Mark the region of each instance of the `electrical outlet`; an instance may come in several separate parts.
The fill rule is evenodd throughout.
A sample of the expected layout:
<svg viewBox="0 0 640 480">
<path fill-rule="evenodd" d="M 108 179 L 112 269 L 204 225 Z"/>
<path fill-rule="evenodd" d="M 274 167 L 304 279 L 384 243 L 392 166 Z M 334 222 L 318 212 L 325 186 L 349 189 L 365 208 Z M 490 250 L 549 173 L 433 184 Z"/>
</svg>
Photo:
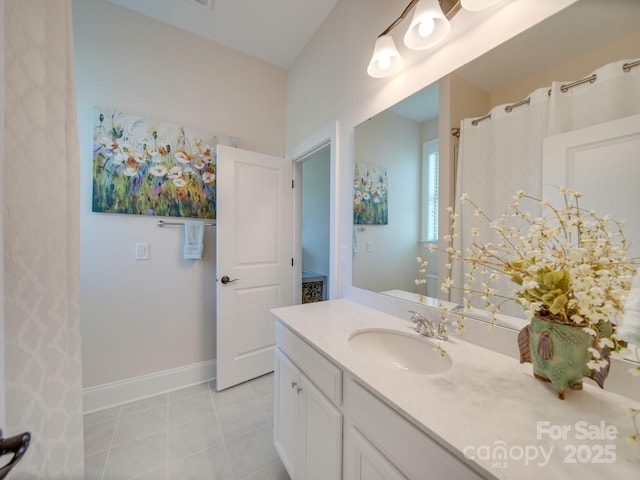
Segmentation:
<svg viewBox="0 0 640 480">
<path fill-rule="evenodd" d="M 136 243 L 135 246 L 135 259 L 138 260 L 148 260 L 149 258 L 149 243 L 144 242 L 146 243 Z"/>
</svg>

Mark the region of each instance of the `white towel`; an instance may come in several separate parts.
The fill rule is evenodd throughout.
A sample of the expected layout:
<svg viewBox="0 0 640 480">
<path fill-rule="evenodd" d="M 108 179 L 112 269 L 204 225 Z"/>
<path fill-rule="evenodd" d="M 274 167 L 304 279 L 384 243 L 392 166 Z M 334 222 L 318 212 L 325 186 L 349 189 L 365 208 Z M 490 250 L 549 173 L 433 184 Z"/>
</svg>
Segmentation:
<svg viewBox="0 0 640 480">
<path fill-rule="evenodd" d="M 618 337 L 630 343 L 640 346 L 640 274 L 635 276 L 635 278 L 627 299 L 624 312 L 622 319 L 618 323 L 617 331 Z"/>
<path fill-rule="evenodd" d="M 203 249 L 204 221 L 199 221 L 189 220 L 184 223 L 185 228 L 184 245 L 184 259 L 202 259 Z"/>
<path fill-rule="evenodd" d="M 353 226 L 352 239 L 352 245 L 353 253 L 358 253 L 359 248 L 358 241 L 357 228 L 354 224 Z"/>
</svg>

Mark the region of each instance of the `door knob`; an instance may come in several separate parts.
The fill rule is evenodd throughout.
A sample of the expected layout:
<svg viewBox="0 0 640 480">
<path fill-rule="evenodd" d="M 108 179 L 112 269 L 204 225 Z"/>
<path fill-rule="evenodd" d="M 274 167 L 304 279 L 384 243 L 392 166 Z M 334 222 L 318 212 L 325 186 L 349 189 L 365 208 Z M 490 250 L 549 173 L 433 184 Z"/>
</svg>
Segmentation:
<svg viewBox="0 0 640 480">
<path fill-rule="evenodd" d="M 221 278 L 221 282 L 223 285 L 227 285 L 228 284 L 233 283 L 239 280 L 240 279 L 230 279 L 229 276 L 226 275 Z"/>
</svg>

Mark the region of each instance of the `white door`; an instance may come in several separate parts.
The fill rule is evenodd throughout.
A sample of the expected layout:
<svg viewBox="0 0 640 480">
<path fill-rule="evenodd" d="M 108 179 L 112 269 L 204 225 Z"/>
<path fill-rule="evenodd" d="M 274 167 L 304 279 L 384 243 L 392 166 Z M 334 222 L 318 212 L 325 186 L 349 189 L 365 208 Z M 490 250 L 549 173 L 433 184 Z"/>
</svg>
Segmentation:
<svg viewBox="0 0 640 480">
<path fill-rule="evenodd" d="M 275 323 L 269 309 L 293 304 L 293 234 L 292 230 L 293 214 L 292 165 L 290 161 L 279 158 L 219 145 L 217 160 L 217 226 L 216 230 L 217 294 L 217 389 L 221 390 L 272 371 L 274 365 Z"/>
<path fill-rule="evenodd" d="M 624 229 L 625 236 L 630 245 L 627 253 L 629 257 L 640 257 L 640 216 L 637 211 L 640 200 L 640 190 L 637 186 L 640 178 L 640 115 L 633 115 L 616 120 L 546 138 L 543 145 L 543 196 L 549 201 L 559 199 L 556 189 L 560 185 L 585 194 L 579 201 L 582 208 L 593 210 L 601 216 L 607 215 L 616 220 L 627 219 Z"/>
</svg>

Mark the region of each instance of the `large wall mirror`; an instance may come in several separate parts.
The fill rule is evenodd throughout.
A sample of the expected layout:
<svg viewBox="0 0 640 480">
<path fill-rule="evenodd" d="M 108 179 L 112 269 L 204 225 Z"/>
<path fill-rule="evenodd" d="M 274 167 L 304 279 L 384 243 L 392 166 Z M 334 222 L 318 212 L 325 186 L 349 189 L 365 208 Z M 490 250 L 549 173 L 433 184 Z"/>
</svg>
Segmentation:
<svg viewBox="0 0 640 480">
<path fill-rule="evenodd" d="M 386 224 L 360 222 L 353 225 L 353 286 L 410 300 L 417 300 L 416 293 L 446 299 L 439 288 L 446 256 L 430 254 L 427 247 L 442 238 L 443 216 L 447 206 L 453 201 L 459 139 L 452 135 L 451 129 L 460 127 L 461 120 L 483 116 L 496 106 L 517 103 L 538 89 L 549 86 L 553 81 L 571 81 L 581 79 L 600 67 L 620 60 L 640 57 L 640 2 L 636 0 L 580 0 L 574 4 L 387 110 L 356 126 L 354 134 L 355 160 L 359 175 L 375 176 L 355 179 L 356 185 L 368 180 L 377 187 L 384 177 Z M 416 285 L 418 270 L 416 256 L 427 260 L 426 284 Z M 630 241 L 640 245 L 640 237 Z M 487 180 L 486 189 L 493 186 Z"/>
</svg>

